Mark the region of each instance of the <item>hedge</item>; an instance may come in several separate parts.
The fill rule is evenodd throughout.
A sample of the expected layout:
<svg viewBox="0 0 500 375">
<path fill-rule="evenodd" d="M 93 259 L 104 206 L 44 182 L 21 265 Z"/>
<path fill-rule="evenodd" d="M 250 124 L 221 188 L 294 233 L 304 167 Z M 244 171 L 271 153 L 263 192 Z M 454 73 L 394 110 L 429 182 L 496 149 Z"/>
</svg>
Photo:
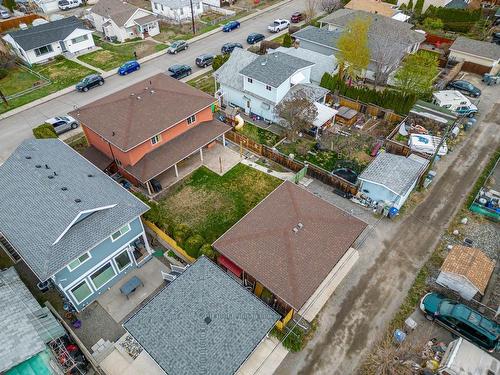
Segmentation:
<svg viewBox="0 0 500 375">
<path fill-rule="evenodd" d="M 453 9 L 430 6 L 425 13 L 425 17 L 437 18 L 441 19 L 444 25 L 442 29 L 446 30 L 465 33 L 470 31 L 472 26 L 481 19 L 481 10 L 463 9 Z"/>
<path fill-rule="evenodd" d="M 404 115 L 408 113 L 415 103 L 417 99 L 415 95 L 403 95 L 400 91 L 389 89 L 383 91 L 379 91 L 364 87 L 359 87 L 349 86 L 341 79 L 336 75 L 325 73 L 321 80 L 320 86 L 330 90 L 331 91 L 337 91 L 341 95 L 352 99 L 361 101 L 365 103 L 373 104 L 383 108 L 394 110 L 396 113 Z"/>
<path fill-rule="evenodd" d="M 33 134 L 36 139 L 59 138 L 58 137 L 52 125 L 48 124 L 43 124 L 39 126 L 32 129 L 33 133 Z"/>
</svg>

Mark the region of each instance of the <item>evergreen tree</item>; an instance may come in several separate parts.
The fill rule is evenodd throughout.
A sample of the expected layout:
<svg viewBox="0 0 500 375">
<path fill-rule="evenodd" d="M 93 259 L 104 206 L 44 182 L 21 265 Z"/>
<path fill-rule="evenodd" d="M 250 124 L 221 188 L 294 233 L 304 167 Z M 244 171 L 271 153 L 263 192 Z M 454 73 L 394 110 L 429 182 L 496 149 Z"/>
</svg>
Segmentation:
<svg viewBox="0 0 500 375">
<path fill-rule="evenodd" d="M 290 48 L 292 45 L 292 39 L 289 33 L 286 33 L 284 36 L 282 44 L 284 48 Z"/>
</svg>

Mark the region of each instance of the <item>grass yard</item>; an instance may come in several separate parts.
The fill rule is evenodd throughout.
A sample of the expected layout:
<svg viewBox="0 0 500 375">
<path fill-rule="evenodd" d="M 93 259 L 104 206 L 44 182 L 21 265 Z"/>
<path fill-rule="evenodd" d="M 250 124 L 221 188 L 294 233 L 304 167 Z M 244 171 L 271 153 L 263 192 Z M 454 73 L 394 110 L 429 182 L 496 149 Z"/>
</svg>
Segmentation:
<svg viewBox="0 0 500 375">
<path fill-rule="evenodd" d="M 60 57 L 51 63 L 40 65 L 34 65 L 32 69 L 48 79 L 50 79 L 52 83 L 20 97 L 10 100 L 8 108 L 3 102 L 0 106 L 0 113 L 2 113 L 33 101 L 75 84 L 84 77 L 96 71 L 94 71 L 82 66 L 75 62 Z M 0 82 L 0 87 L 4 88 L 4 80 L 9 79 L 10 75 L 9 75 Z M 15 84 L 11 82 L 10 84 Z"/>
<path fill-rule="evenodd" d="M 280 141 L 282 137 L 272 132 L 258 127 L 250 123 L 246 122 L 242 129 L 236 131 L 260 144 L 268 145 L 267 146 L 271 147 Z"/>
<path fill-rule="evenodd" d="M 171 188 L 169 192 L 159 202 L 165 209 L 167 220 L 175 224 L 187 224 L 195 234 L 200 234 L 206 243 L 212 243 L 279 185 L 281 180 L 239 163 L 222 177 L 202 166 L 183 181 Z"/>
<path fill-rule="evenodd" d="M 158 44 L 151 41 L 143 41 L 129 42 L 121 44 L 114 44 L 103 41 L 98 37 L 94 36 L 94 40 L 96 45 L 102 48 L 102 50 L 95 51 L 78 57 L 78 59 L 91 65 L 106 71 L 116 68 L 123 64 L 125 62 L 134 59 L 134 51 L 136 52 L 139 59 L 167 48 L 167 46 L 163 44 Z"/>
<path fill-rule="evenodd" d="M 83 134 L 77 134 L 65 140 L 65 144 L 66 143 L 76 151 L 79 153 L 83 153 L 89 146 L 89 145 L 86 138 Z"/>
<path fill-rule="evenodd" d="M 190 86 L 194 87 L 211 95 L 215 95 L 215 80 L 213 76 L 213 72 L 211 69 L 210 71 L 187 82 Z"/>
<path fill-rule="evenodd" d="M 41 81 L 39 77 L 32 73 L 27 69 L 26 69 L 17 65 L 10 69 L 7 76 L 0 80 L 0 86 L 3 92 L 3 94 L 7 96 L 15 94 L 33 87 L 36 83 Z"/>
</svg>

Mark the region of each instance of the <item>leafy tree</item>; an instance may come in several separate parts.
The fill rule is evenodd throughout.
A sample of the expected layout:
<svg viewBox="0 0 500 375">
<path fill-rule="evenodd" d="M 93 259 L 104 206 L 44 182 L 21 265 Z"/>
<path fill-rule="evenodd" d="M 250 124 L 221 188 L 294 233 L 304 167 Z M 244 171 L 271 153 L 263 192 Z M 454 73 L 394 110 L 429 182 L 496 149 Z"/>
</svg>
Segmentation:
<svg viewBox="0 0 500 375">
<path fill-rule="evenodd" d="M 174 240 L 181 246 L 184 246 L 184 241 L 186 241 L 190 236 L 192 232 L 190 227 L 186 224 L 182 223 L 175 226 L 173 233 Z"/>
<path fill-rule="evenodd" d="M 217 256 L 216 252 L 215 251 L 210 244 L 206 243 L 203 245 L 202 245 L 199 251 L 199 256 L 204 255 L 209 258 L 213 260 L 215 260 Z"/>
<path fill-rule="evenodd" d="M 16 5 L 16 4 L 15 0 L 4 0 L 3 3 L 3 5 L 11 11 L 13 11 Z"/>
<path fill-rule="evenodd" d="M 422 13 L 424 2 L 424 0 L 417 0 L 415 4 L 414 11 L 417 15 L 423 14 Z"/>
<path fill-rule="evenodd" d="M 212 65 L 213 70 L 215 71 L 217 70 L 229 59 L 230 55 L 231 54 L 225 54 L 221 55 L 216 55 L 214 58 Z"/>
<path fill-rule="evenodd" d="M 290 48 L 292 45 L 292 39 L 290 34 L 288 33 L 286 33 L 283 38 L 283 42 L 282 43 L 283 47 Z"/>
<path fill-rule="evenodd" d="M 33 129 L 33 134 L 36 139 L 59 138 L 58 137 L 52 125 L 48 124 L 43 124 Z"/>
<path fill-rule="evenodd" d="M 426 17 L 424 20 L 423 25 L 425 29 L 430 30 L 435 30 L 442 29 L 444 25 L 443 21 L 442 20 L 438 18 Z"/>
<path fill-rule="evenodd" d="M 407 7 L 407 8 L 410 12 L 413 11 L 414 7 L 414 5 L 413 0 L 409 0 Z"/>
<path fill-rule="evenodd" d="M 316 15 L 318 7 L 318 0 L 306 0 L 305 4 L 304 17 L 305 24 L 311 24 Z"/>
<path fill-rule="evenodd" d="M 434 53 L 425 51 L 421 51 L 415 54 L 411 54 L 406 57 L 401 67 L 395 75 L 396 85 L 404 94 L 415 94 L 421 96 L 426 95 L 432 91 L 432 85 L 434 80 L 437 76 L 439 71 L 438 64 L 438 56 Z"/>
<path fill-rule="evenodd" d="M 315 105 L 307 96 L 303 89 L 292 94 L 290 98 L 282 100 L 275 108 L 276 115 L 281 119 L 280 121 L 287 130 L 287 136 L 292 142 L 296 140 L 297 133 L 304 129 L 307 129 L 311 127 L 314 120 L 318 116 L 318 111 Z"/>
<path fill-rule="evenodd" d="M 355 79 L 363 74 L 363 72 L 367 67 L 370 61 L 370 51 L 368 45 L 368 31 L 371 21 L 369 18 L 357 17 L 349 22 L 339 38 L 337 44 L 339 51 L 337 55 L 342 73 L 351 79 Z"/>
<path fill-rule="evenodd" d="M 200 235 L 199 234 L 195 234 L 187 238 L 183 246 L 185 251 L 192 257 L 196 259 L 199 255 L 199 251 L 201 247 L 204 243 L 205 242 L 204 238 Z"/>
</svg>

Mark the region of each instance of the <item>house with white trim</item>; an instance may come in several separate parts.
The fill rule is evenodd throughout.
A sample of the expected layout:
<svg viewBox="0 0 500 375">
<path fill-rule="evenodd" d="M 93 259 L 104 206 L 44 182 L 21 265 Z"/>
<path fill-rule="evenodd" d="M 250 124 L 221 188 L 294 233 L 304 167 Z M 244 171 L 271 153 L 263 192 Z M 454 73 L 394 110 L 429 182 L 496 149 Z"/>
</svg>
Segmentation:
<svg viewBox="0 0 500 375">
<path fill-rule="evenodd" d="M 63 142 L 55 139 L 24 141 L 0 167 L 0 247 L 16 262 L 23 261 L 41 282 L 49 281 L 62 292 L 78 311 L 82 310 L 122 278 L 126 274 L 151 259 L 151 252 L 140 216 L 150 208 Z"/>
<path fill-rule="evenodd" d="M 70 17 L 28 28 L 7 33 L 3 38 L 5 42 L 9 45 L 13 53 L 30 65 L 45 62 L 57 56 L 65 53 L 76 54 L 87 52 L 95 48 L 92 32 L 84 26 L 82 21 L 75 17 Z"/>
<path fill-rule="evenodd" d="M 191 2 L 188 0 L 151 0 L 151 6 L 154 13 L 156 14 L 178 22 L 188 21 L 192 19 L 192 13 L 195 19 L 196 18 L 202 15 L 204 10 L 203 6 L 203 2 L 200 0 L 193 0 Z M 191 4 L 192 3 L 192 12 L 191 9 Z"/>
<path fill-rule="evenodd" d="M 100 0 L 90 9 L 90 17 L 97 31 L 101 32 L 108 38 L 121 42 L 139 37 L 143 39 L 147 37 L 154 36 L 160 33 L 159 23 L 158 19 L 154 13 L 119 0 Z"/>
</svg>

